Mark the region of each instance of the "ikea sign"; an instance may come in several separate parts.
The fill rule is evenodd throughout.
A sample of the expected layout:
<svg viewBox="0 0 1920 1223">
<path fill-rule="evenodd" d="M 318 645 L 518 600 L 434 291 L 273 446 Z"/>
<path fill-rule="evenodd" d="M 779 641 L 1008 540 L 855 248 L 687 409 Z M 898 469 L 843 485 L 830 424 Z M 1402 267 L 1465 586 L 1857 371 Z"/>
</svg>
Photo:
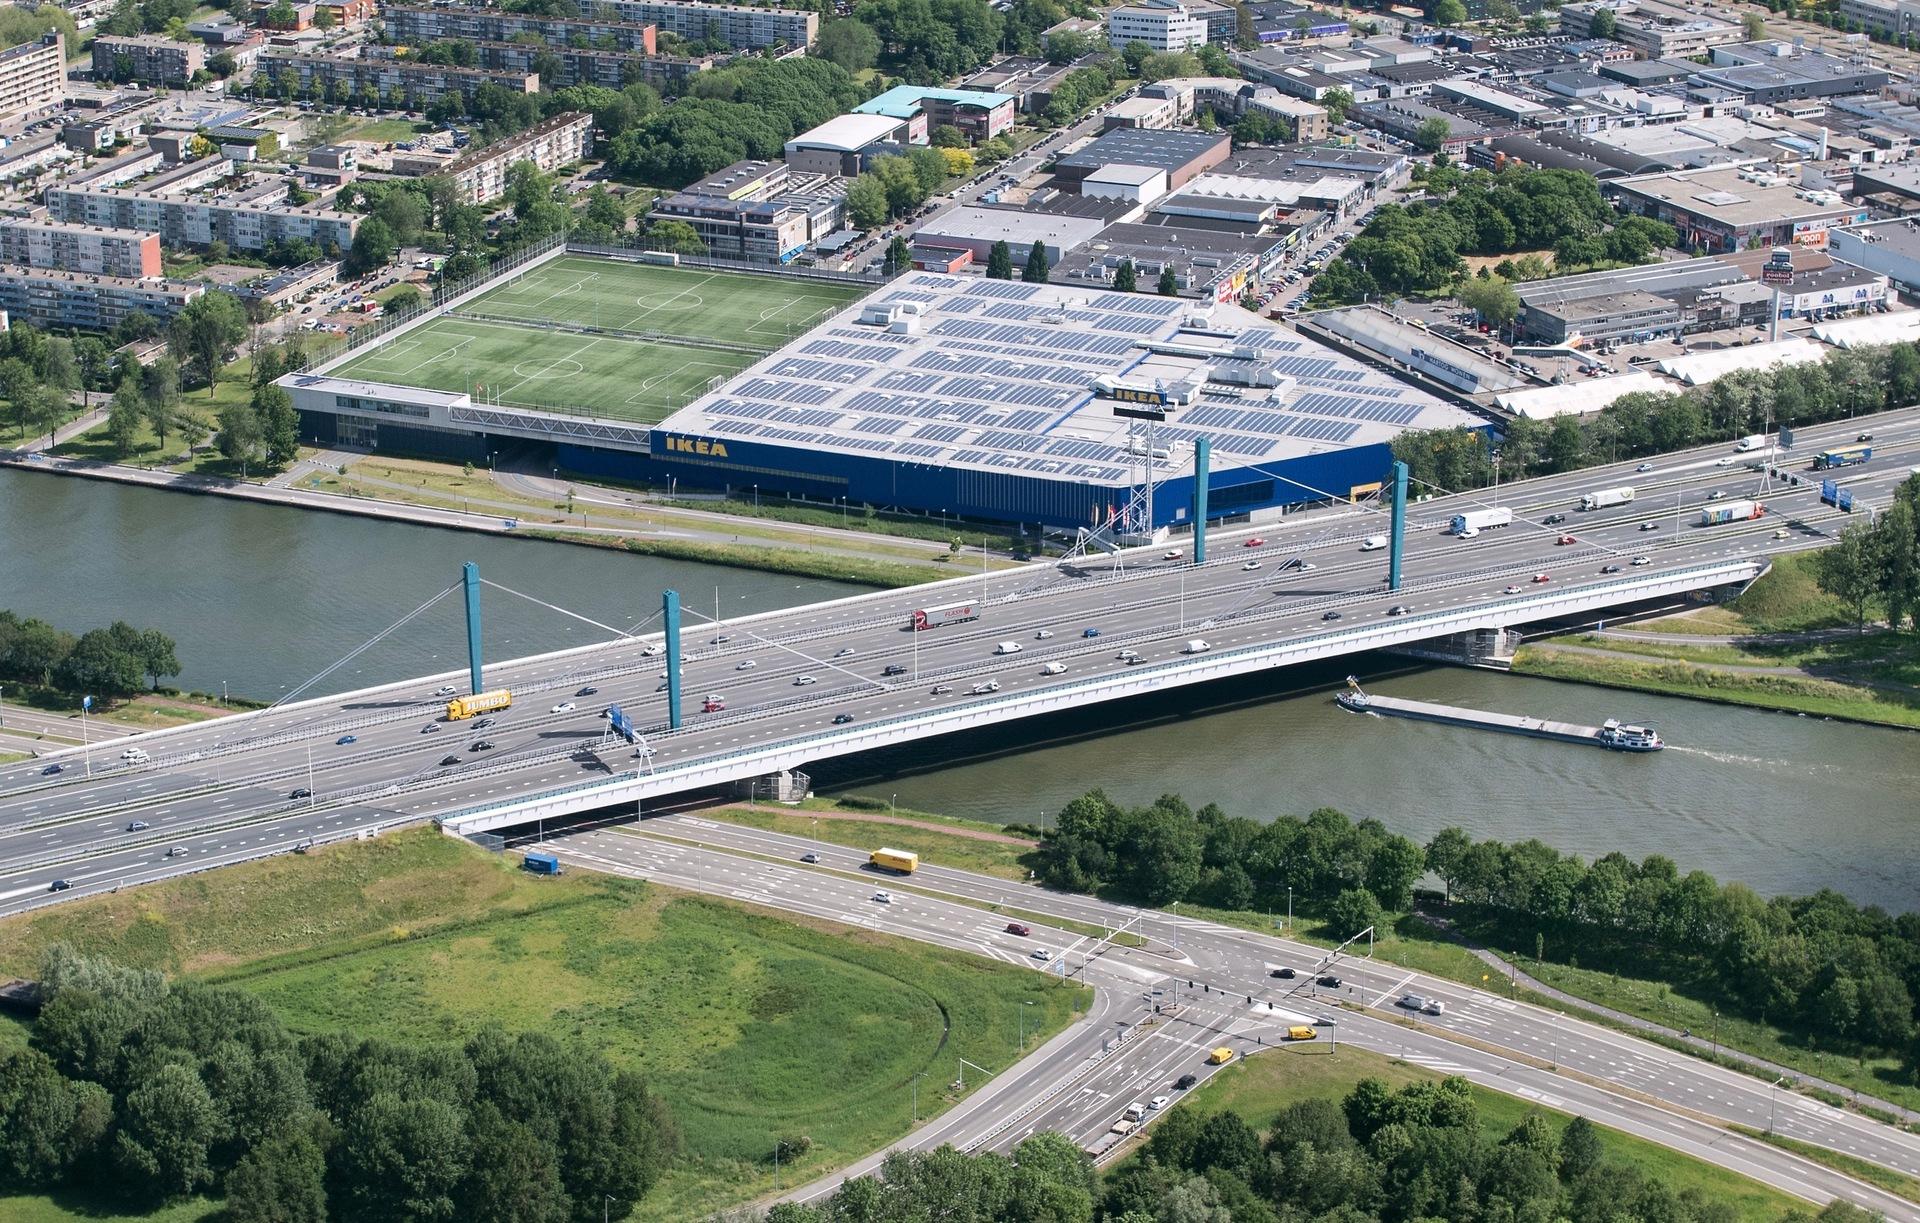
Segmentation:
<svg viewBox="0 0 1920 1223">
<path fill-rule="evenodd" d="M 1113 398 L 1123 402 L 1138 403 L 1164 407 L 1167 403 L 1166 395 L 1161 390 L 1120 386 L 1113 389 Z"/>
<path fill-rule="evenodd" d="M 668 436 L 665 440 L 666 450 L 670 453 L 692 454 L 709 457 L 724 458 L 728 457 L 728 451 L 725 443 L 703 439 L 673 436 Z"/>
</svg>

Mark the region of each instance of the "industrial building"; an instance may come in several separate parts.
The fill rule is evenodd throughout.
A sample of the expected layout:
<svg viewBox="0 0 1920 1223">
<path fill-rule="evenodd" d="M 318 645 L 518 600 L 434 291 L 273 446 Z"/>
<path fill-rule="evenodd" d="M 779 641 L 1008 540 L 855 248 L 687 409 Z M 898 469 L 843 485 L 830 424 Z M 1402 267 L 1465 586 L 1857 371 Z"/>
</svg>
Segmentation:
<svg viewBox="0 0 1920 1223">
<path fill-rule="evenodd" d="M 929 143 L 931 130 L 942 126 L 954 126 L 976 143 L 996 137 L 1013 125 L 1016 115 L 1016 99 L 1010 94 L 975 90 L 947 89 L 901 84 L 855 107 L 855 113 L 882 115 L 909 122 L 911 143 Z"/>
<path fill-rule="evenodd" d="M 1604 9 L 1614 15 L 1613 39 L 1648 59 L 1689 58 L 1722 46 L 1745 41 L 1743 25 L 1697 12 L 1677 4 L 1662 3 L 1657 0 L 1579 0 L 1559 8 L 1561 30 L 1581 38 L 1591 37 L 1593 16 Z"/>
<path fill-rule="evenodd" d="M 452 181 L 463 204 L 480 204 L 496 199 L 505 193 L 507 171 L 514 163 L 531 162 L 540 170 L 549 173 L 586 158 L 592 150 L 593 116 L 583 112 L 565 112 L 555 115 L 518 134 L 458 158 L 439 171 Z"/>
<path fill-rule="evenodd" d="M 1897 219 L 1831 230 L 1829 253 L 1837 260 L 1878 273 L 1909 294 L 1920 297 L 1920 223 L 1912 219 Z"/>
<path fill-rule="evenodd" d="M 878 114 L 848 114 L 835 117 L 789 140 L 784 147 L 784 160 L 797 171 L 852 177 L 860 172 L 865 161 L 882 146 L 903 146 L 908 143 L 909 123 L 905 120 Z"/>
<path fill-rule="evenodd" d="M 1827 230 L 1868 220 L 1867 208 L 1849 203 L 1835 191 L 1805 186 L 1791 167 L 1780 170 L 1764 165 L 1730 165 L 1621 178 L 1603 184 L 1603 189 L 1626 211 L 1673 224 L 1683 245 L 1701 247 L 1713 252 L 1741 250 L 1750 245 L 1824 244 Z"/>
<path fill-rule="evenodd" d="M 142 280 L 18 266 L 0 266 L 0 308 L 11 320 L 29 322 L 39 328 L 87 331 L 110 331 L 131 313 L 139 312 L 163 323 L 206 291 L 202 284 L 152 279 Z"/>
<path fill-rule="evenodd" d="M 1695 69 L 1691 80 L 1698 86 L 1723 89 L 1743 97 L 1751 104 L 1769 105 L 1796 100 L 1876 92 L 1888 84 L 1891 75 L 1883 68 L 1867 63 L 1858 63 L 1776 40 L 1719 47 L 1712 52 L 1712 64 Z"/>
<path fill-rule="evenodd" d="M 26 42 L 0 51 L 0 123 L 43 112 L 60 104 L 66 93 L 64 42 L 60 33 L 50 32 L 38 40 Z"/>
<path fill-rule="evenodd" d="M 1054 167 L 1055 181 L 1064 190 L 1074 190 L 1090 175 L 1108 166 L 1123 165 L 1155 168 L 1165 172 L 1170 190 L 1177 190 L 1195 178 L 1225 161 L 1233 149 L 1230 132 L 1214 133 L 1124 128 L 1107 132 L 1076 151 L 1058 159 Z"/>
<path fill-rule="evenodd" d="M 678 220 L 691 225 L 712 255 L 774 264 L 787 264 L 842 226 L 845 220 L 845 180 L 838 176 L 799 172 L 786 162 L 749 161 L 737 163 L 652 203 L 652 218 Z"/>
<path fill-rule="evenodd" d="M 162 274 L 161 242 L 157 233 L 0 216 L 0 263 L 132 279 L 155 277 Z"/>
<path fill-rule="evenodd" d="M 934 250 L 970 252 L 975 262 L 985 265 L 996 242 L 1007 242 L 1014 267 L 1023 269 L 1035 243 L 1039 243 L 1049 258 L 1049 266 L 1059 266 L 1067 252 L 1090 242 L 1106 228 L 1110 219 L 1107 215 L 1081 216 L 1048 211 L 961 205 L 929 221 L 915 235 L 916 246 Z"/>
</svg>

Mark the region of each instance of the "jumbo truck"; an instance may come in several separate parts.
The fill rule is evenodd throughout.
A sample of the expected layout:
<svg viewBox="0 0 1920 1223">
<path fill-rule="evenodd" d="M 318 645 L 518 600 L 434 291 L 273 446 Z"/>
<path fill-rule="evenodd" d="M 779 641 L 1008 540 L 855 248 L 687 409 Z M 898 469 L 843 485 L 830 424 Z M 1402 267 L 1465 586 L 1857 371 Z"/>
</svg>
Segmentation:
<svg viewBox="0 0 1920 1223">
<path fill-rule="evenodd" d="M 1450 529 L 1455 536 L 1470 537 L 1482 530 L 1510 525 L 1513 519 L 1513 511 L 1506 507 L 1468 511 L 1451 518 Z"/>
<path fill-rule="evenodd" d="M 881 848 L 870 853 L 870 864 L 876 868 L 897 872 L 903 874 L 911 874 L 917 869 L 919 862 L 917 853 L 888 848 Z"/>
<path fill-rule="evenodd" d="M 508 708 L 512 702 L 512 695 L 509 690 L 501 689 L 454 698 L 446 704 L 446 718 L 450 721 L 464 720 L 478 715 Z"/>
<path fill-rule="evenodd" d="M 1717 525 L 1735 521 L 1758 519 L 1765 513 L 1765 505 L 1751 500 L 1732 500 L 1705 507 L 1701 510 L 1698 525 L 1703 526 Z"/>
<path fill-rule="evenodd" d="M 1582 495 L 1579 507 L 1583 512 L 1633 503 L 1635 496 L 1634 487 L 1624 486 L 1619 488 L 1604 489 Z"/>
<path fill-rule="evenodd" d="M 910 626 L 915 631 L 921 631 L 949 624 L 968 622 L 980 618 L 980 609 L 978 603 L 966 602 L 916 609 L 911 613 Z"/>
</svg>

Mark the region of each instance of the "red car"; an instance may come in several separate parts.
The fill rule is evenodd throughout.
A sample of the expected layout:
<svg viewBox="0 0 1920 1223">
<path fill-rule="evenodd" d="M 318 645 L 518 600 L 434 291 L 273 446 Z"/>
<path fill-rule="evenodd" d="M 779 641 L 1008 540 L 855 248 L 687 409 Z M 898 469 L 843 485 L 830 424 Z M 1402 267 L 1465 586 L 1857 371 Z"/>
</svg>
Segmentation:
<svg viewBox="0 0 1920 1223">
<path fill-rule="evenodd" d="M 1019 936 L 1029 936 L 1031 932 L 1030 927 L 1024 924 L 1016 922 L 1010 922 L 1005 928 L 1007 933 Z"/>
<path fill-rule="evenodd" d="M 1535 574 L 1531 581 L 1536 584 L 1546 583 L 1551 580 L 1549 574 Z"/>
<path fill-rule="evenodd" d="M 1266 541 L 1262 538 L 1256 536 L 1248 539 L 1243 546 L 1249 548 L 1259 547 L 1264 545 Z"/>
<path fill-rule="evenodd" d="M 1577 541 L 1575 537 L 1571 535 L 1561 535 L 1556 541 L 1558 546 L 1574 545 Z"/>
</svg>

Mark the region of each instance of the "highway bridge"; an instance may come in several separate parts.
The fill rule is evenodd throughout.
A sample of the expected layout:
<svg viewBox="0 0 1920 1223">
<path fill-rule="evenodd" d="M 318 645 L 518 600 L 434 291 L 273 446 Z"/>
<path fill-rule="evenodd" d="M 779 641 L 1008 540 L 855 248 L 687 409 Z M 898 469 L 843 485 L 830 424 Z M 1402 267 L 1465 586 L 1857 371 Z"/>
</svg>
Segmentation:
<svg viewBox="0 0 1920 1223">
<path fill-rule="evenodd" d="M 431 817 L 460 832 L 484 831 L 641 804 L 727 782 L 778 774 L 816 760 L 1294 663 L 1561 618 L 1751 581 L 1776 553 L 1821 546 L 1876 504 L 1920 461 L 1920 410 L 1799 431 L 1788 483 L 1720 445 L 1664 457 L 1643 471 L 1628 463 L 1507 485 L 1497 495 L 1515 522 L 1464 541 L 1444 532 L 1452 514 L 1492 502 L 1491 493 L 1439 497 L 1411 507 L 1401 590 L 1386 590 L 1384 552 L 1360 550 L 1363 539 L 1384 532 L 1384 512 L 1355 507 L 1214 535 L 1206 564 L 1156 548 L 1007 570 L 708 624 L 685 634 L 684 683 L 696 708 L 707 694 L 724 697 L 725 708 L 668 729 L 661 637 L 649 634 L 488 667 L 487 686 L 513 690 L 514 706 L 490 720 L 446 721 L 443 694 L 465 675 L 430 676 L 54 754 L 0 769 L 0 912 Z M 1873 433 L 1873 460 L 1838 473 L 1857 499 L 1852 515 L 1824 503 L 1807 467 L 1813 452 L 1852 440 Z M 979 619 L 920 632 L 907 628 L 914 608 L 961 599 L 980 600 Z M 1714 499 L 1763 499 L 1768 513 L 1752 521 L 1697 525 Z M 1581 513 L 1582 492 L 1632 484 L 1632 504 Z M 618 703 L 635 722 L 642 747 L 613 738 L 599 712 Z"/>
</svg>

